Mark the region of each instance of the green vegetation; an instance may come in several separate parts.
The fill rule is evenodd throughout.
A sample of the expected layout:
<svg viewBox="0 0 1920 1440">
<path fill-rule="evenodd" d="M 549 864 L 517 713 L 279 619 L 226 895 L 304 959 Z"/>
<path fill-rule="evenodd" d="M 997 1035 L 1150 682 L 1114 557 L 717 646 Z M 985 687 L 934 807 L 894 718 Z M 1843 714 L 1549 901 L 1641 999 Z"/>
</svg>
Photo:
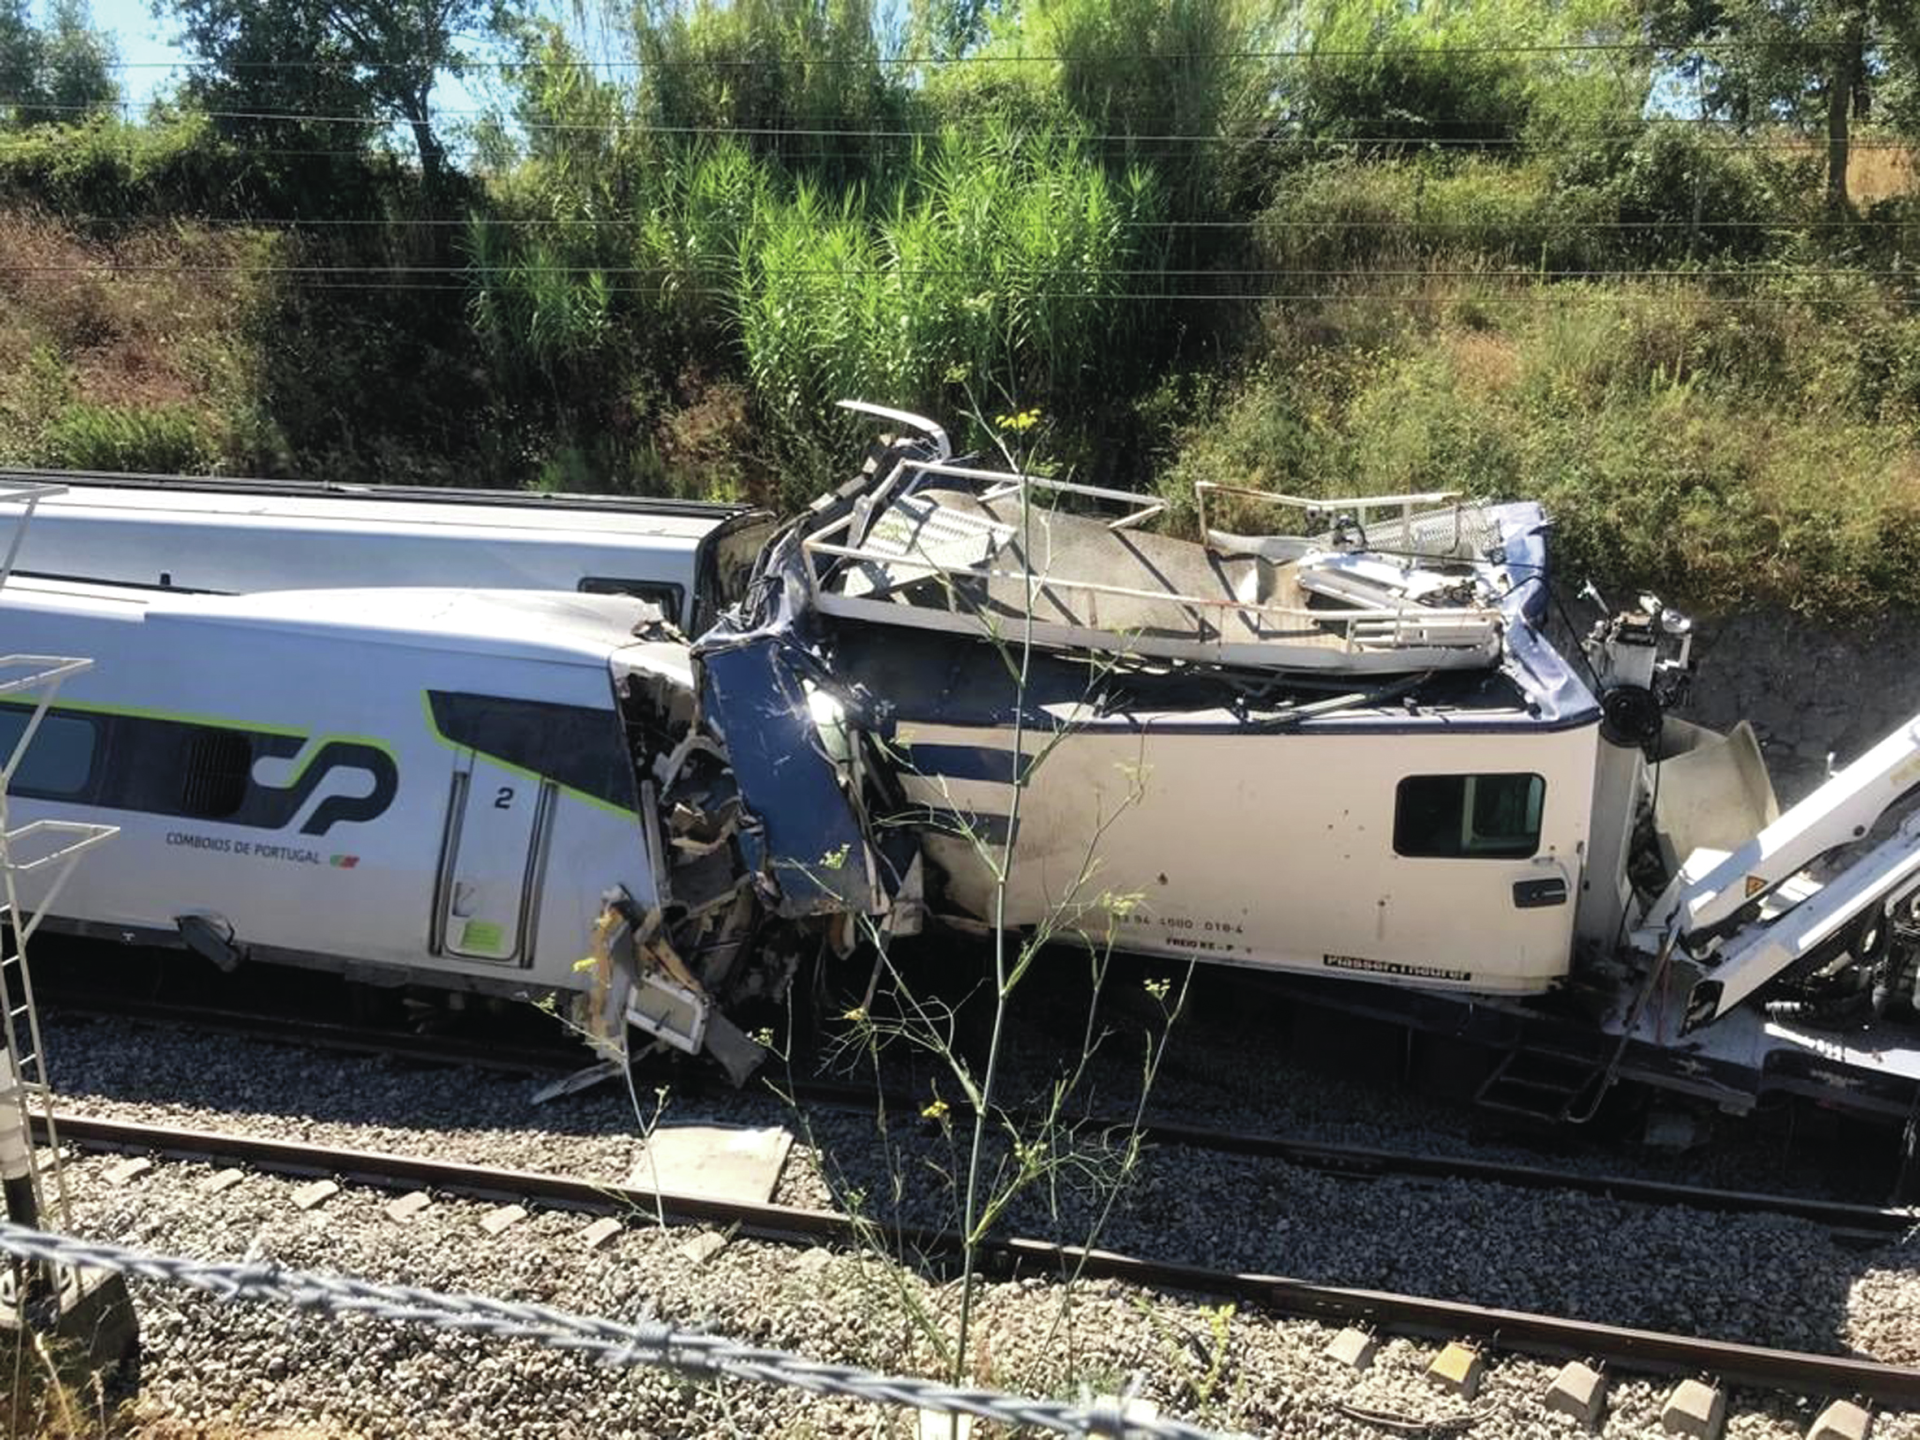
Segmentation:
<svg viewBox="0 0 1920 1440">
<path fill-rule="evenodd" d="M 70 122 L 109 106 L 118 94 L 112 75 L 114 52 L 106 37 L 91 27 L 83 0 L 53 0 L 43 25 L 36 25 L 24 0 L 0 0 L 0 116 L 14 124 Z"/>
<path fill-rule="evenodd" d="M 1709 286 L 1562 284 L 1549 292 L 1448 283 L 1408 308 L 1349 305 L 1277 318 L 1269 335 L 1271 360 L 1205 420 L 1177 430 L 1178 453 L 1158 482 L 1181 505 L 1198 479 L 1316 494 L 1460 489 L 1477 495 L 1539 497 L 1557 521 L 1557 562 L 1565 579 L 1652 580 L 1710 610 L 1765 603 L 1843 622 L 1920 598 L 1920 317 L 1871 295 L 1861 283 L 1783 282 L 1744 306 L 1721 304 Z"/>
<path fill-rule="evenodd" d="M 112 53 L 75 1 L 0 3 L 0 459 L 93 466 L 251 470 L 335 478 L 666 491 L 799 505 L 841 476 L 864 432 L 831 405 L 848 395 L 954 415 L 1037 410 L 1044 452 L 1088 479 L 1169 492 L 1179 524 L 1194 477 L 1321 493 L 1436 488 L 1546 499 L 1571 573 L 1658 587 L 1700 607 L 1772 603 L 1843 621 L 1919 600 L 1920 344 L 1911 258 L 1920 246 L 1920 31 L 1892 0 L 1431 0 L 919 0 L 907 20 L 869 0 L 656 0 L 569 13 L 527 4 L 177 0 L 164 10 L 205 65 L 139 119 L 115 114 Z M 434 109 L 432 79 L 457 71 L 495 103 L 482 115 Z"/>
</svg>

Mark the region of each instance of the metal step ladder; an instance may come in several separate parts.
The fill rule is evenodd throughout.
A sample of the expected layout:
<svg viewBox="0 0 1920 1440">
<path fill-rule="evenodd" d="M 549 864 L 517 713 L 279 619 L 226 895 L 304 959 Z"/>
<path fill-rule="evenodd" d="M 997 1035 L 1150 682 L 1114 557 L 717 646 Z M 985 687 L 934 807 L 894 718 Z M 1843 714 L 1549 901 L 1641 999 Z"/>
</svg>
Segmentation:
<svg viewBox="0 0 1920 1440">
<path fill-rule="evenodd" d="M 1607 1061 L 1589 1055 L 1525 1047 L 1524 1039 L 1502 1056 L 1475 1093 L 1475 1104 L 1483 1108 L 1553 1124 L 1578 1123 L 1591 1116 L 1611 1081 Z"/>
<path fill-rule="evenodd" d="M 36 1112 L 46 1127 L 46 1146 L 25 1145 L 25 1163 L 41 1224 L 63 1227 L 70 1221 L 70 1206 L 62 1170 L 27 953 L 28 942 L 57 901 L 81 855 L 117 832 L 116 826 L 43 818 L 15 826 L 10 813 L 11 784 L 65 681 L 91 667 L 91 660 L 57 656 L 0 654 L 0 697 L 6 716 L 25 718 L 0 767 L 0 1042 L 0 1106 L 12 1109 L 13 1134 L 29 1137 Z M 28 521 L 39 500 L 66 488 L 49 484 L 0 484 L 0 506 L 23 504 L 0 565 L 0 587 L 9 579 Z M 32 905 L 23 902 L 22 889 L 32 892 Z"/>
<path fill-rule="evenodd" d="M 1488 1109 L 1524 1116 L 1552 1124 L 1584 1124 L 1592 1119 L 1613 1085 L 1646 1006 L 1665 981 L 1673 953 L 1673 940 L 1670 935 L 1648 968 L 1624 1015 L 1617 1035 L 1607 1054 L 1600 1057 L 1547 1046 L 1528 1047 L 1526 1025 L 1476 1092 L 1475 1103 Z"/>
</svg>

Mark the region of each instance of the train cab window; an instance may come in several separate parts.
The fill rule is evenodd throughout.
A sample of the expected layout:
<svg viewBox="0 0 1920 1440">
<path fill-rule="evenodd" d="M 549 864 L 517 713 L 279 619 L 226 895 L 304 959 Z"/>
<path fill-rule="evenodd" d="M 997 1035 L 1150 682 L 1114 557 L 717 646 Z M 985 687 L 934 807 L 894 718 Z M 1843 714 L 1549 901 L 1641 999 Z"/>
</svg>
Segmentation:
<svg viewBox="0 0 1920 1440">
<path fill-rule="evenodd" d="M 241 732 L 205 726 L 194 733 L 188 743 L 181 805 L 186 814 L 206 819 L 223 819 L 239 811 L 246 798 L 253 760 L 251 739 Z"/>
<path fill-rule="evenodd" d="M 433 724 L 445 740 L 624 809 L 635 808 L 635 781 L 622 730 L 615 710 L 458 692 L 427 691 Z"/>
<path fill-rule="evenodd" d="M 1423 858 L 1488 858 L 1521 859 L 1531 857 L 1539 847 L 1545 781 L 1538 774 L 1511 774 L 1406 776 L 1397 787 L 1393 848 L 1398 855 Z"/>
<path fill-rule="evenodd" d="M 91 778 L 99 731 L 95 722 L 89 717 L 49 712 L 43 719 L 12 778 L 12 789 L 26 797 L 61 798 L 82 794 Z M 0 711 L 0 765 L 11 757 L 32 715 L 29 709 L 6 708 Z"/>
</svg>

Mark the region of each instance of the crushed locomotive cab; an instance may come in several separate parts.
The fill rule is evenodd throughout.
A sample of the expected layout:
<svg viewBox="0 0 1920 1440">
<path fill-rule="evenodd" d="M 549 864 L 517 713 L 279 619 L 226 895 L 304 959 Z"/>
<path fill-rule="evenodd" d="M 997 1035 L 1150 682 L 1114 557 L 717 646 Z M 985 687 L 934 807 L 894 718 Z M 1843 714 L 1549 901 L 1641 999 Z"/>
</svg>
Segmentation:
<svg viewBox="0 0 1920 1440">
<path fill-rule="evenodd" d="M 1572 663 L 1547 635 L 1547 517 L 1533 504 L 1478 505 L 1440 494 L 1317 501 L 1204 486 L 1198 541 L 1151 532 L 1164 502 L 956 459 L 932 422 L 876 410 L 910 430 L 768 544 L 742 603 L 692 648 L 704 720 L 731 760 L 767 906 L 787 918 L 855 917 L 878 933 L 910 933 L 929 912 L 973 927 L 993 917 L 1002 874 L 1005 923 L 1129 950 L 1263 970 L 1328 997 L 1451 1027 L 1462 1013 L 1513 1055 L 1536 1043 L 1577 1057 L 1564 1090 L 1530 1100 L 1553 1118 L 1575 1118 L 1616 1079 L 1630 1076 L 1745 1110 L 1767 1089 L 1832 1090 L 1867 1108 L 1903 1115 L 1920 1095 L 1920 1051 L 1914 1047 L 1910 902 L 1920 887 L 1920 827 L 1910 826 L 1836 876 L 1807 868 L 1854 844 L 1920 774 L 1920 729 L 1894 737 L 1813 799 L 1781 816 L 1749 728 L 1722 737 L 1670 715 L 1692 679 L 1690 624 L 1652 597 L 1599 623 Z M 1240 533 L 1207 523 L 1221 501 L 1292 520 L 1284 533 Z M 1848 998 L 1848 1045 L 1808 1028 L 1829 1007 L 1803 1001 L 1807 988 Z"/>
</svg>

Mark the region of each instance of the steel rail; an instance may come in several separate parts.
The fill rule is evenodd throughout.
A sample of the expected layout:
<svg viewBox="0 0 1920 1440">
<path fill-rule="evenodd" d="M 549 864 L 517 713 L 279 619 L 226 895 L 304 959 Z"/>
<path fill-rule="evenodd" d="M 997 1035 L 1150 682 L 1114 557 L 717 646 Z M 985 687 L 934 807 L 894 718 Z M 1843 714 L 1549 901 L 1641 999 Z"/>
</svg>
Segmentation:
<svg viewBox="0 0 1920 1440">
<path fill-rule="evenodd" d="M 426 1064 L 462 1065 L 528 1076 L 583 1067 L 591 1057 L 579 1044 L 536 1045 L 495 1038 L 424 1034 L 316 1018 L 117 996 L 76 999 L 56 991 L 45 1007 L 61 1015 L 174 1026 L 272 1043 L 359 1054 L 380 1055 Z"/>
<path fill-rule="evenodd" d="M 1845 1243 L 1880 1244 L 1920 1227 L 1920 1211 L 1765 1192 L 1707 1187 L 1627 1176 L 1563 1171 L 1528 1164 L 1319 1141 L 1271 1132 L 1242 1132 L 1147 1119 L 1139 1128 L 1149 1143 L 1270 1159 L 1355 1180 L 1400 1177 L 1502 1184 L 1533 1190 L 1564 1190 L 1632 1203 L 1688 1207 L 1708 1212 L 1776 1214 L 1817 1224 Z M 325 1020 L 114 997 L 58 1005 L 62 1012 L 183 1026 L 269 1042 L 390 1056 L 425 1064 L 456 1064 L 529 1075 L 558 1073 L 586 1064 L 587 1052 L 575 1044 L 537 1045 L 468 1037 L 423 1035 Z M 781 1080 L 782 1090 L 797 1104 L 835 1107 L 853 1113 L 869 1111 L 881 1100 L 893 1109 L 917 1110 L 919 1104 L 902 1095 L 877 1096 L 873 1088 L 796 1077 Z M 1089 1117 L 1085 1123 L 1095 1131 L 1134 1127 L 1130 1117 Z"/>
<path fill-rule="evenodd" d="M 1281 1276 L 1230 1272 L 1033 1239 L 993 1239 L 976 1250 L 977 1261 L 990 1271 L 1101 1279 L 1241 1301 L 1280 1314 L 1341 1323 L 1365 1322 L 1395 1332 L 1445 1339 L 1473 1338 L 1505 1351 L 1604 1360 L 1620 1368 L 1664 1374 L 1714 1374 L 1725 1382 L 1796 1393 L 1864 1397 L 1887 1405 L 1920 1406 L 1920 1369 L 1855 1357 L 1794 1351 L 1396 1293 L 1317 1284 Z M 63 1142 L 86 1149 L 242 1164 L 280 1174 L 327 1176 L 384 1189 L 425 1188 L 476 1198 L 530 1200 L 552 1207 L 726 1226 L 750 1238 L 786 1243 L 858 1245 L 879 1240 L 901 1255 L 952 1256 L 963 1251 L 962 1237 L 952 1230 L 872 1223 L 838 1212 L 766 1203 L 744 1203 L 553 1174 L 486 1167 L 425 1157 L 335 1148 L 290 1140 L 173 1128 L 61 1114 L 56 1121 Z"/>
<path fill-rule="evenodd" d="M 1220 1152 L 1277 1158 L 1296 1165 L 1358 1179 L 1394 1176 L 1494 1183 L 1539 1190 L 1561 1189 L 1640 1204 L 1687 1207 L 1718 1213 L 1768 1213 L 1806 1220 L 1830 1230 L 1836 1237 L 1883 1243 L 1920 1227 L 1920 1212 L 1900 1207 L 1884 1207 L 1764 1192 L 1706 1187 L 1626 1176 L 1569 1172 L 1518 1163 L 1304 1140 L 1281 1135 L 1221 1131 L 1148 1121 L 1142 1127 L 1146 1139 Z"/>
<path fill-rule="evenodd" d="M 1280 1161 L 1358 1181 L 1396 1177 L 1506 1184 L 1530 1190 L 1564 1190 L 1634 1203 L 1693 1208 L 1716 1213 L 1767 1213 L 1805 1220 L 1827 1229 L 1838 1239 L 1880 1244 L 1920 1228 L 1920 1210 L 1763 1192 L 1699 1186 L 1627 1176 L 1559 1170 L 1516 1162 L 1318 1141 L 1279 1133 L 1235 1131 L 1147 1119 L 1137 1125 L 1144 1141 Z M 874 1107 L 874 1091 L 833 1081 L 782 1080 L 782 1084 L 797 1103 L 837 1106 L 853 1112 Z M 1084 1123 L 1093 1131 L 1136 1128 L 1131 1117 L 1091 1117 Z M 918 1103 L 904 1096 L 888 1095 L 885 1103 L 896 1109 L 917 1110 Z M 955 1101 L 952 1108 L 956 1116 L 971 1114 L 966 1103 Z"/>
</svg>

